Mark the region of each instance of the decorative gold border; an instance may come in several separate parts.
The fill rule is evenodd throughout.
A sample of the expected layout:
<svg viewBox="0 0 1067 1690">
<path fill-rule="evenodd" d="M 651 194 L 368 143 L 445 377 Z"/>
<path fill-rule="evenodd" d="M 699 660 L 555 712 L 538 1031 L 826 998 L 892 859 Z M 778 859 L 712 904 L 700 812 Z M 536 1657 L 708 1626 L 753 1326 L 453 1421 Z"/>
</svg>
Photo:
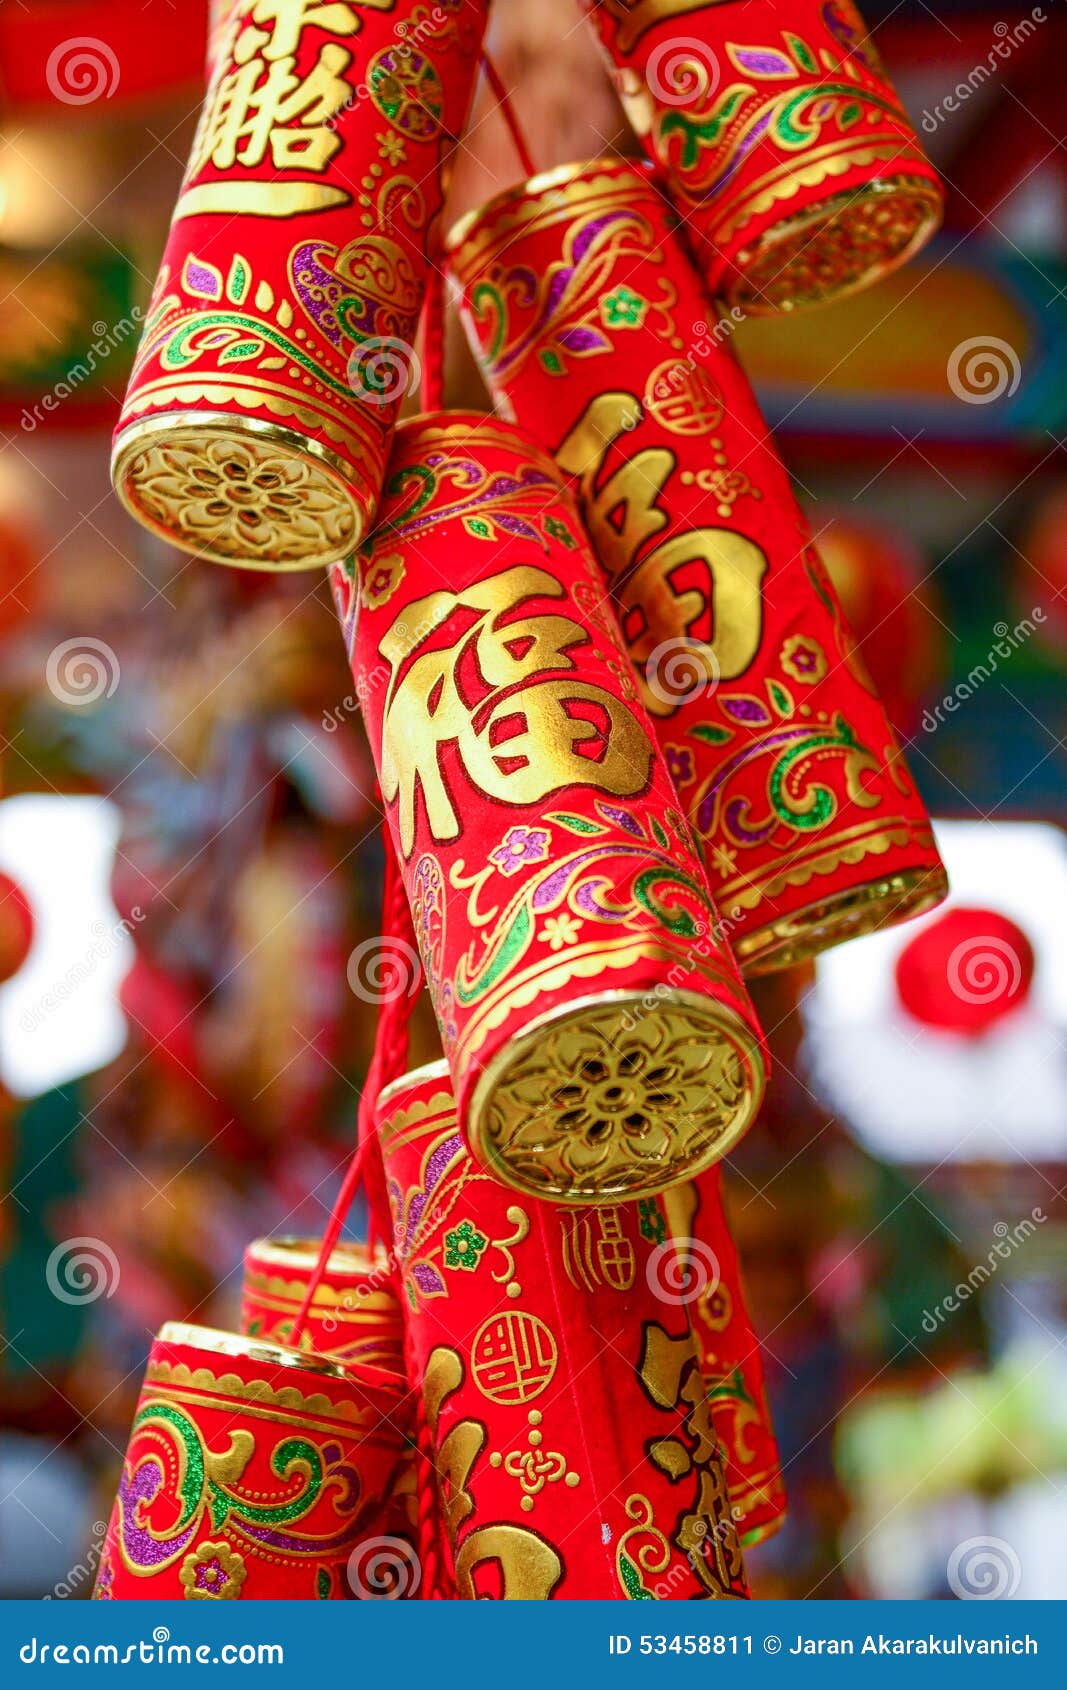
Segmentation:
<svg viewBox="0 0 1067 1690">
<path fill-rule="evenodd" d="M 664 1170 L 664 1177 L 644 1187 L 610 1187 L 575 1195 L 522 1184 L 488 1144 L 482 1142 L 483 1117 L 496 1086 L 506 1084 L 507 1069 L 541 1039 L 546 1029 L 571 1020 L 580 1020 L 589 1009 L 632 1004 L 643 1014 L 648 1014 L 648 990 L 610 990 L 576 999 L 534 1018 L 515 1039 L 510 1040 L 485 1064 L 475 1084 L 467 1110 L 466 1133 L 473 1156 L 501 1182 L 526 1195 L 566 1206 L 585 1207 L 649 1198 L 684 1180 L 693 1179 L 727 1154 L 752 1125 L 763 1098 L 767 1078 L 762 1047 L 757 1036 L 737 1012 L 707 997 L 678 988 L 656 993 L 656 1006 L 672 1005 L 689 1010 L 706 1022 L 709 1035 L 716 1034 L 741 1060 L 750 1082 L 733 1121 L 718 1134 L 703 1157 L 683 1169 L 674 1166 Z"/>
<path fill-rule="evenodd" d="M 482 413 L 466 409 L 457 409 L 418 414 L 404 420 L 397 427 L 391 467 L 395 467 L 401 449 L 410 450 L 416 441 L 448 450 L 473 434 L 492 446 L 523 455 L 551 476 L 553 496 L 570 501 L 559 467 L 549 452 L 517 426 L 488 412 Z"/>
<path fill-rule="evenodd" d="M 383 1114 L 392 1108 L 397 1099 L 408 1092 L 419 1088 L 429 1080 L 443 1080 L 450 1086 L 450 1069 L 447 1060 L 442 1058 L 423 1065 L 403 1075 L 383 1088 L 379 1094 L 376 1107 L 379 1115 Z"/>
<path fill-rule="evenodd" d="M 238 417 L 226 412 L 175 411 L 145 418 L 126 427 L 116 437 L 111 456 L 111 478 L 116 493 L 127 512 L 142 525 L 184 551 L 227 567 L 245 568 L 267 573 L 295 573 L 324 568 L 349 556 L 365 535 L 376 501 L 377 489 L 368 491 L 362 500 L 346 460 L 315 440 L 283 426 L 252 417 Z M 352 534 L 342 547 L 292 562 L 269 564 L 260 559 L 228 556 L 207 547 L 192 546 L 181 534 L 160 523 L 139 505 L 128 473 L 131 460 L 145 445 L 155 443 L 161 435 L 165 444 L 180 445 L 190 440 L 202 445 L 212 438 L 233 438 L 245 445 L 268 440 L 272 447 L 300 459 L 313 459 L 320 472 L 324 487 L 338 494 L 338 507 L 346 507 L 352 518 Z"/>
<path fill-rule="evenodd" d="M 505 233 L 519 229 L 544 208 L 533 205 L 546 192 L 581 181 L 585 194 L 569 195 L 557 209 L 569 218 L 576 199 L 604 192 L 604 176 L 611 178 L 614 194 L 638 181 L 652 192 L 659 205 L 662 199 L 655 191 L 650 167 L 642 162 L 603 155 L 574 162 L 538 174 L 497 193 L 481 205 L 464 214 L 449 230 L 444 241 L 444 251 L 451 267 L 459 276 L 471 265 L 480 268 L 485 256 L 478 250 L 492 223 L 494 240 Z M 669 204 L 662 202 L 664 211 L 669 213 Z M 506 212 L 510 214 L 498 225 Z"/>
<path fill-rule="evenodd" d="M 246 1247 L 245 1268 L 277 1266 L 293 1270 L 314 1269 L 318 1261 L 320 1240 L 282 1236 L 258 1238 Z M 381 1246 L 372 1254 L 367 1244 L 359 1241 L 343 1241 L 336 1246 L 329 1259 L 326 1272 L 374 1275 L 388 1268 L 388 1254 Z"/>
<path fill-rule="evenodd" d="M 947 875 L 942 867 L 911 870 L 835 894 L 771 923 L 735 942 L 737 957 L 746 975 L 760 975 L 775 972 L 805 962 L 839 943 L 925 913 L 943 900 L 949 891 Z"/>
<path fill-rule="evenodd" d="M 268 1365 L 290 1367 L 323 1376 L 354 1382 L 348 1369 L 341 1365 L 290 1347 L 264 1343 L 257 1338 L 178 1322 L 169 1322 L 162 1327 L 155 1341 L 160 1344 L 185 1345 L 206 1353 L 240 1357 Z"/>
<path fill-rule="evenodd" d="M 775 315 L 785 312 L 796 315 L 867 289 L 911 260 L 929 241 L 940 226 L 944 209 L 943 195 L 929 179 L 903 174 L 895 178 L 877 179 L 856 190 L 845 190 L 824 198 L 801 213 L 771 225 L 751 246 L 741 249 L 734 262 L 741 276 L 727 285 L 727 300 L 754 316 Z M 871 263 L 850 282 L 833 286 L 808 298 L 780 299 L 761 304 L 761 295 L 746 291 L 745 279 L 756 261 L 763 261 L 773 248 L 828 221 L 832 223 L 858 208 L 865 210 L 870 202 L 898 193 L 927 201 L 927 214 L 910 241 L 898 251 Z M 716 229 L 713 239 L 722 240 L 722 231 Z M 790 274 L 788 265 L 780 274 L 785 279 Z"/>
</svg>

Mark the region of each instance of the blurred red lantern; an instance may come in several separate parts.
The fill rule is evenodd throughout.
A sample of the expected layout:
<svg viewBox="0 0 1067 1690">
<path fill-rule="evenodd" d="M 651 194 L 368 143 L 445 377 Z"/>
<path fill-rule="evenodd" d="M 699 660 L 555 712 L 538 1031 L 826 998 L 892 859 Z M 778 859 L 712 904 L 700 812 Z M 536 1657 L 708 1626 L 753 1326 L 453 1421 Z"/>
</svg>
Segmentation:
<svg viewBox="0 0 1067 1690">
<path fill-rule="evenodd" d="M 31 948 L 34 929 L 34 919 L 30 904 L 21 888 L 6 874 L 0 871 L 0 982 L 6 981 L 16 974 L 23 965 Z"/>
<path fill-rule="evenodd" d="M 1034 975 L 1034 953 L 1027 936 L 1016 923 L 990 909 L 954 907 L 930 922 L 904 947 L 897 960 L 895 974 L 899 999 L 908 1013 L 927 1027 L 978 1037 L 1027 1000 Z"/>
<path fill-rule="evenodd" d="M 837 513 L 824 520 L 820 509 L 815 543 L 840 600 L 857 645 L 891 722 L 901 738 L 908 738 L 918 729 L 921 698 L 945 666 L 941 627 L 932 611 L 920 559 L 908 542 L 894 530 Z"/>
</svg>

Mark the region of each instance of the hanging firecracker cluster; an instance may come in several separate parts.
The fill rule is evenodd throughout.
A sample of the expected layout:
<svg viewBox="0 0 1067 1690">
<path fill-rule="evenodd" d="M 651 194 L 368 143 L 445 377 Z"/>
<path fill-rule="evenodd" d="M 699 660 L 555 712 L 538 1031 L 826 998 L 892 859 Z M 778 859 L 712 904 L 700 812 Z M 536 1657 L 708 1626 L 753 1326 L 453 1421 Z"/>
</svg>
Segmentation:
<svg viewBox="0 0 1067 1690">
<path fill-rule="evenodd" d="M 765 1084 L 764 1044 L 742 980 L 931 906 L 946 888 L 929 823 L 718 313 L 805 307 L 871 282 L 914 251 L 936 224 L 940 191 L 848 0 L 774 8 L 748 0 L 600 0 L 590 6 L 626 105 L 659 173 L 612 157 L 526 181 L 465 220 L 446 243 L 461 313 L 500 419 L 442 410 L 431 378 L 423 414 L 395 427 L 429 275 L 436 269 L 448 152 L 461 131 L 486 18 L 482 0 L 382 7 L 223 0 L 214 13 L 207 100 L 115 445 L 115 485 L 134 514 L 181 545 L 222 562 L 268 569 L 328 567 L 386 811 L 390 882 L 383 925 L 417 945 L 446 1060 L 407 1074 L 401 1009 L 382 1018 L 353 1166 L 322 1242 L 261 1241 L 248 1249 L 241 1336 L 166 1328 L 153 1351 L 98 1583 L 98 1595 L 611 1599 L 745 1597 L 742 1548 L 781 1520 L 785 1496 L 715 1164 L 754 1120 Z M 381 1253 L 336 1246 L 347 1203 L 362 1176 Z M 428 372 L 439 367 L 439 323 L 423 327 Z"/>
</svg>

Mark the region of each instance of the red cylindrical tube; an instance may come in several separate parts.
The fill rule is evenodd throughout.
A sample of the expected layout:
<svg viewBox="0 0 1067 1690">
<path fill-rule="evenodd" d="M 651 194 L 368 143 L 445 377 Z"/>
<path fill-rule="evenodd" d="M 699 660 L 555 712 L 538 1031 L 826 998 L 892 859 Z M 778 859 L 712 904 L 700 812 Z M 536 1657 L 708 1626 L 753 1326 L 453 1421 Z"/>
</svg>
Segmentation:
<svg viewBox="0 0 1067 1690">
<path fill-rule="evenodd" d="M 471 1148 L 503 1180 L 535 1195 L 571 1202 L 610 1201 L 659 1190 L 718 1159 L 751 1122 L 762 1088 L 762 1057 L 752 1013 L 731 956 L 719 938 L 714 907 L 570 498 L 552 461 L 520 433 L 491 419 L 456 412 L 413 419 L 399 429 L 378 528 L 356 561 L 333 569 L 333 585 L 424 965 Z"/>
<path fill-rule="evenodd" d="M 608 57 L 626 111 L 684 222 L 711 296 L 759 313 L 808 308 L 872 284 L 918 252 L 940 224 L 943 193 L 856 8 L 847 0 L 792 0 L 784 7 L 773 0 L 584 0 Z"/>
<path fill-rule="evenodd" d="M 405 1077 L 382 1093 L 379 1124 L 412 1357 L 430 1422 L 459 1599 L 593 1600 L 729 1598 L 747 1595 L 743 1563 L 705 1392 L 681 1298 L 663 1294 L 660 1279 L 668 1226 L 659 1200 L 574 1211 L 516 1196 L 475 1165 L 459 1133 L 447 1068 L 443 1062 Z"/>
<path fill-rule="evenodd" d="M 384 1250 L 372 1254 L 365 1244 L 345 1242 L 336 1246 L 314 1298 L 300 1348 L 343 1364 L 354 1363 L 381 1369 L 403 1379 L 403 1322 L 393 1274 Z M 288 1346 L 318 1254 L 317 1240 L 262 1238 L 251 1243 L 245 1252 L 241 1310 L 241 1332 L 261 1340 Z"/>
<path fill-rule="evenodd" d="M 431 10 L 415 0 L 325 5 L 303 0 L 244 0 L 215 9 L 207 97 L 115 439 L 112 478 L 131 514 L 179 546 L 219 562 L 278 571 L 319 567 L 352 551 L 373 517 L 399 402 L 418 380 L 414 340 L 429 265 L 428 242 L 443 202 L 446 160 L 463 124 L 475 75 L 488 0 L 445 0 Z"/>
<path fill-rule="evenodd" d="M 662 1268 L 666 1285 L 677 1287 L 685 1300 L 716 1437 L 721 1448 L 732 1513 L 743 1546 L 766 1538 L 783 1520 L 787 1502 L 764 1384 L 760 1346 L 746 1307 L 740 1266 L 723 1205 L 719 1169 L 712 1169 L 698 1180 L 672 1189 L 661 1201 L 676 1253 Z"/>
<path fill-rule="evenodd" d="M 945 894 L 946 882 L 926 813 L 809 535 L 746 378 L 727 344 L 731 320 L 714 321 L 647 169 L 612 159 L 563 168 L 500 196 L 463 222 L 449 241 L 468 334 L 498 406 L 550 449 L 572 483 L 682 806 L 695 829 L 726 931 L 746 973 L 788 966 L 844 938 L 927 909 Z"/>
<path fill-rule="evenodd" d="M 404 1399 L 395 1379 L 371 1369 L 351 1369 L 232 1334 L 176 1324 L 164 1327 L 153 1345 L 93 1593 L 99 1599 L 228 1600 L 244 1597 L 295 1600 L 336 1599 L 353 1595 L 350 1562 L 379 1515 L 397 1466 L 395 1417 Z"/>
</svg>

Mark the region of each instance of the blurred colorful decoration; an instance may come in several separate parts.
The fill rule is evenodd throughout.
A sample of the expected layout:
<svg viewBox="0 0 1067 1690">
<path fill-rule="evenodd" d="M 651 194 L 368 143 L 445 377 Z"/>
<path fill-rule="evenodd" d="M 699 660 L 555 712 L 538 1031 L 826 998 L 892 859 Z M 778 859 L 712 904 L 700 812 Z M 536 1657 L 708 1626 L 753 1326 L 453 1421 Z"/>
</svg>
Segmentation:
<svg viewBox="0 0 1067 1690">
<path fill-rule="evenodd" d="M 910 938 L 895 961 L 895 980 L 900 999 L 908 1013 L 925 1026 L 977 1038 L 1027 1000 L 1034 974 L 1034 952 L 1024 931 L 1014 922 L 993 910 L 952 906 Z"/>
<path fill-rule="evenodd" d="M 849 937 L 921 913 L 945 896 L 945 880 L 923 806 L 745 380 L 726 343 L 730 319 L 708 326 L 700 287 L 647 172 L 620 160 L 598 160 L 535 179 L 465 220 L 449 241 L 468 333 L 497 405 L 549 448 L 572 482 L 657 734 L 739 960 L 747 974 L 785 967 Z"/>
<path fill-rule="evenodd" d="M 1019 608 L 1032 617 L 1035 605 L 1041 607 L 1044 624 L 1037 637 L 1062 661 L 1067 643 L 1067 482 L 1056 480 L 1039 498 L 1017 541 L 1018 589 Z"/>
<path fill-rule="evenodd" d="M 940 223 L 943 192 L 852 0 L 791 0 L 786 8 L 767 0 L 723 4 L 694 0 L 636 3 L 632 0 L 584 0 L 615 71 L 616 85 L 631 123 L 658 169 L 695 249 L 710 295 L 755 314 L 809 308 L 873 284 L 921 249 Z"/>
<path fill-rule="evenodd" d="M 33 942 L 34 920 L 31 906 L 21 887 L 7 874 L 0 870 L 0 983 L 9 979 L 20 969 L 28 956 Z"/>
<path fill-rule="evenodd" d="M 574 1211 L 523 1199 L 476 1168 L 462 1142 L 445 1063 L 397 1081 L 379 1100 L 379 1123 L 416 1385 L 423 1395 L 439 1468 L 447 1475 L 443 1504 L 459 1599 L 624 1600 L 745 1597 L 748 1591 L 720 1455 L 683 1302 L 656 1282 L 674 1254 L 658 1201 Z"/>
<path fill-rule="evenodd" d="M 652 1194 L 719 1159 L 751 1123 L 764 1083 L 759 1035 L 733 958 L 719 936 L 712 899 L 579 524 L 578 512 L 552 459 L 514 428 L 465 412 L 420 415 L 399 428 L 379 527 L 357 559 L 332 571 L 334 590 L 427 979 L 453 1076 L 461 1125 L 476 1159 L 522 1191 L 567 1202 L 606 1202 Z"/>
<path fill-rule="evenodd" d="M 899 451 L 901 431 L 910 439 L 921 436 L 924 452 L 963 447 L 1047 454 L 1048 432 L 1059 437 L 1067 423 L 1067 267 L 1051 254 L 1036 259 L 990 243 L 961 243 L 939 240 L 906 271 L 888 277 L 874 292 L 855 294 L 818 318 L 818 333 L 798 333 L 794 324 L 772 317 L 747 317 L 737 328 L 735 344 L 761 398 L 769 423 L 785 437 L 828 438 L 850 455 L 881 451 L 888 441 Z"/>
<path fill-rule="evenodd" d="M 486 0 L 449 0 L 442 21 L 419 33 L 417 49 L 402 39 L 423 10 L 411 0 L 385 11 L 282 0 L 268 10 L 237 5 L 222 13 L 206 100 L 116 436 L 112 463 L 116 491 L 133 515 L 174 544 L 215 561 L 267 570 L 301 570 L 326 565 L 350 553 L 374 518 L 399 401 L 414 384 L 413 345 L 429 267 L 430 230 L 443 205 L 445 163 L 466 117 L 486 18 Z"/>
<path fill-rule="evenodd" d="M 926 581 L 921 560 L 897 530 L 820 506 L 813 516 L 817 525 L 816 548 L 840 602 L 856 647 L 873 680 L 893 728 L 906 741 L 918 727 L 922 698 L 944 670 L 946 636 L 931 608 L 934 587 Z"/>
<path fill-rule="evenodd" d="M 226 1333 L 176 1324 L 165 1326 L 152 1347 L 94 1593 L 96 1599 L 344 1599 L 353 1594 L 346 1576 L 350 1556 L 382 1505 L 398 1459 L 397 1444 L 387 1435 L 400 1394 L 388 1375 L 329 1362 Z"/>
</svg>

